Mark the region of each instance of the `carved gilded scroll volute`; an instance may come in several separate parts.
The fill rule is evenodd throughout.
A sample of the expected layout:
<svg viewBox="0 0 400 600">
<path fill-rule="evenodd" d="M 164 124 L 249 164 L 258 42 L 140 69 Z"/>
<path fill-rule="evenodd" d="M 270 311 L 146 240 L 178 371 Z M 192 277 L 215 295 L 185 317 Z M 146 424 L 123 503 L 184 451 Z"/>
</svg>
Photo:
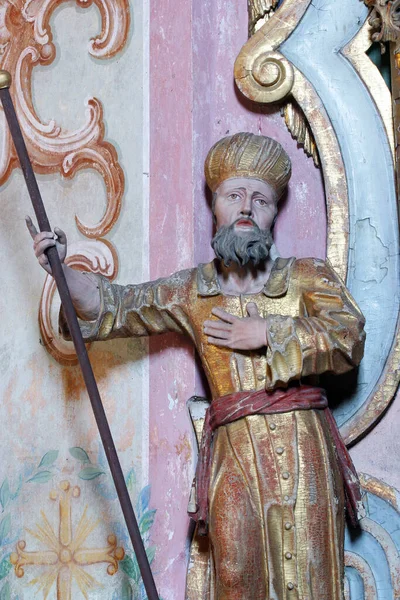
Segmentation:
<svg viewBox="0 0 400 600">
<path fill-rule="evenodd" d="M 292 90 L 294 79 L 294 73 L 292 65 L 278 52 L 268 50 L 255 54 L 250 53 L 248 54 L 244 53 L 235 71 L 235 75 L 237 84 L 242 93 L 256 102 L 263 103 L 267 103 L 278 102 L 287 97 Z"/>
<path fill-rule="evenodd" d="M 301 145 L 308 156 L 312 157 L 315 165 L 320 166 L 317 146 L 309 124 L 299 104 L 292 99 L 288 98 L 282 107 L 281 111 L 286 125 L 292 136 Z M 251 37 L 266 24 L 269 19 L 273 17 L 278 4 L 278 0 L 248 0 L 249 24 L 249 37 Z M 271 80 L 274 67 L 268 64 L 268 52 L 264 59 L 264 69 L 269 71 L 269 77 L 257 82 L 264 86 L 264 92 L 266 87 L 271 87 Z M 265 102 L 279 101 L 282 99 L 280 95 L 273 96 L 269 93 L 270 101 L 267 97 L 258 101 Z M 249 91 L 253 95 L 256 93 L 254 80 Z M 257 80 L 257 75 L 253 69 L 254 78 Z M 247 95 L 245 87 L 242 91 Z M 237 86 L 241 87 L 239 81 Z M 247 85 L 251 82 L 247 81 Z"/>
</svg>

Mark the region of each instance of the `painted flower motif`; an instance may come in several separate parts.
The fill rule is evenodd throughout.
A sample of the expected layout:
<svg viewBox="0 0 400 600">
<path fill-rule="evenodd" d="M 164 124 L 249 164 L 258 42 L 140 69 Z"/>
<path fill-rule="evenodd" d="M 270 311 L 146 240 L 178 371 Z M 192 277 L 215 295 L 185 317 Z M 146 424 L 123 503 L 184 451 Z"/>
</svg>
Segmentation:
<svg viewBox="0 0 400 600">
<path fill-rule="evenodd" d="M 107 574 L 114 575 L 118 570 L 118 562 L 124 558 L 125 552 L 122 547 L 117 546 L 117 539 L 114 534 L 110 534 L 107 539 L 107 545 L 102 548 L 90 548 L 84 547 L 87 538 L 95 529 L 99 522 L 88 518 L 86 505 L 74 532 L 72 526 L 71 499 L 80 497 L 80 489 L 77 485 L 72 487 L 68 481 L 62 481 L 59 486 L 59 490 L 51 490 L 50 497 L 54 502 L 58 500 L 60 517 L 58 534 L 54 530 L 45 513 L 41 511 L 42 522 L 36 524 L 36 529 L 26 529 L 27 532 L 44 546 L 46 550 L 26 551 L 26 540 L 18 541 L 16 551 L 11 554 L 10 561 L 14 566 L 17 577 L 24 577 L 26 566 L 37 566 L 48 567 L 43 573 L 34 579 L 30 583 L 38 586 L 38 591 L 42 591 L 45 600 L 56 581 L 57 600 L 70 600 L 71 594 L 72 581 L 75 580 L 84 598 L 88 599 L 88 592 L 99 585 L 95 578 L 85 571 L 85 567 L 99 563 L 108 563 Z"/>
</svg>

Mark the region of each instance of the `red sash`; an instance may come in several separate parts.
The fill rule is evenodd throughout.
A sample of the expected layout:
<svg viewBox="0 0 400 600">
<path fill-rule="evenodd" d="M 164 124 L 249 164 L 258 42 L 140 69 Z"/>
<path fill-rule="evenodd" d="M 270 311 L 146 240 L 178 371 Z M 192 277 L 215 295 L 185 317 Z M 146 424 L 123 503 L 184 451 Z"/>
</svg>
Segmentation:
<svg viewBox="0 0 400 600">
<path fill-rule="evenodd" d="M 298 386 L 269 393 L 265 390 L 255 391 L 239 392 L 224 396 L 213 401 L 206 413 L 201 442 L 195 479 L 197 512 L 189 512 L 189 516 L 198 522 L 198 534 L 206 535 L 208 528 L 208 494 L 210 482 L 212 454 L 212 444 L 214 431 L 221 426 L 250 415 L 283 413 L 298 410 L 323 409 L 335 447 L 339 466 L 342 475 L 346 499 L 346 506 L 351 523 L 355 526 L 358 522 L 359 516 L 363 512 L 360 483 L 354 465 L 339 431 L 334 418 L 328 407 L 326 395 L 323 389 L 311 386 Z"/>
</svg>

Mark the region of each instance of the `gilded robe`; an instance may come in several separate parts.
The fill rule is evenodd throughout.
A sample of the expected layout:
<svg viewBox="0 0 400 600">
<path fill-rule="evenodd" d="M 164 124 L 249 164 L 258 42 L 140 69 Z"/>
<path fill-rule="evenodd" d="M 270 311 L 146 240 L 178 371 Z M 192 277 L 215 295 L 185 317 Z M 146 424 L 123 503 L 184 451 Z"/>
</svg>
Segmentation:
<svg viewBox="0 0 400 600">
<path fill-rule="evenodd" d="M 237 594 L 228 597 L 246 600 L 343 600 L 343 559 L 344 493 L 334 448 L 323 412 L 318 410 L 304 410 L 272 415 L 252 415 L 219 428 L 214 437 L 212 472 L 209 493 L 210 520 L 209 541 L 195 538 L 192 548 L 187 585 L 187 600 L 221 600 L 227 589 L 237 589 Z M 353 299 L 328 263 L 315 259 L 278 258 L 262 291 L 258 294 L 233 296 L 221 293 L 214 262 L 176 273 L 166 278 L 144 284 L 123 286 L 110 284 L 106 278 L 99 277 L 101 308 L 97 322 L 80 322 L 86 340 L 96 340 L 177 332 L 189 335 L 198 350 L 210 387 L 212 399 L 238 391 L 283 388 L 290 382 L 327 372 L 342 374 L 358 365 L 362 357 L 364 341 L 364 319 Z M 238 317 L 247 316 L 246 307 L 249 301 L 256 303 L 261 314 L 267 321 L 267 346 L 257 351 L 234 351 L 209 344 L 203 331 L 203 321 L 210 318 L 212 308 L 217 306 Z"/>
</svg>

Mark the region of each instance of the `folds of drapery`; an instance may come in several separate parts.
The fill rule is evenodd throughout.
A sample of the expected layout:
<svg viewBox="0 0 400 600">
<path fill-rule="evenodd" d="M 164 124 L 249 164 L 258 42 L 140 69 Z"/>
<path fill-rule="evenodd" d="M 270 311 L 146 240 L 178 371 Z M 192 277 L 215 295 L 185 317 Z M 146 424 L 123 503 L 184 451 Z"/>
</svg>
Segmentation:
<svg viewBox="0 0 400 600">
<path fill-rule="evenodd" d="M 285 386 L 291 381 L 326 372 L 338 374 L 344 373 L 358 365 L 362 357 L 365 338 L 363 316 L 353 299 L 329 264 L 317 259 L 299 259 L 291 266 L 287 287 L 281 297 L 268 298 L 262 293 L 247 297 L 247 301 L 256 301 L 267 322 L 267 333 L 265 387 L 269 390 Z M 202 323 L 197 319 L 202 313 L 205 299 L 199 295 L 196 283 L 197 269 L 189 269 L 153 282 L 124 286 L 112 284 L 104 277 L 97 275 L 101 304 L 101 308 L 97 321 L 80 321 L 83 336 L 87 341 L 104 340 L 119 337 L 136 337 L 173 332 L 189 335 L 207 362 L 207 352 L 213 353 L 213 363 L 217 352 L 221 355 L 221 365 L 227 354 L 226 349 L 211 348 L 202 332 Z M 224 309 L 224 296 L 219 292 L 211 299 Z M 68 338 L 68 330 L 61 310 L 60 327 L 64 335 Z M 258 389 L 259 385 L 256 381 L 247 385 L 240 381 L 241 389 Z M 232 376 L 232 390 L 224 390 L 223 394 L 236 391 L 234 377 Z M 225 297 L 229 306 L 235 305 L 235 297 Z M 288 314 L 280 313 L 283 298 Z M 210 318 L 212 311 L 208 308 L 203 318 Z"/>
</svg>

